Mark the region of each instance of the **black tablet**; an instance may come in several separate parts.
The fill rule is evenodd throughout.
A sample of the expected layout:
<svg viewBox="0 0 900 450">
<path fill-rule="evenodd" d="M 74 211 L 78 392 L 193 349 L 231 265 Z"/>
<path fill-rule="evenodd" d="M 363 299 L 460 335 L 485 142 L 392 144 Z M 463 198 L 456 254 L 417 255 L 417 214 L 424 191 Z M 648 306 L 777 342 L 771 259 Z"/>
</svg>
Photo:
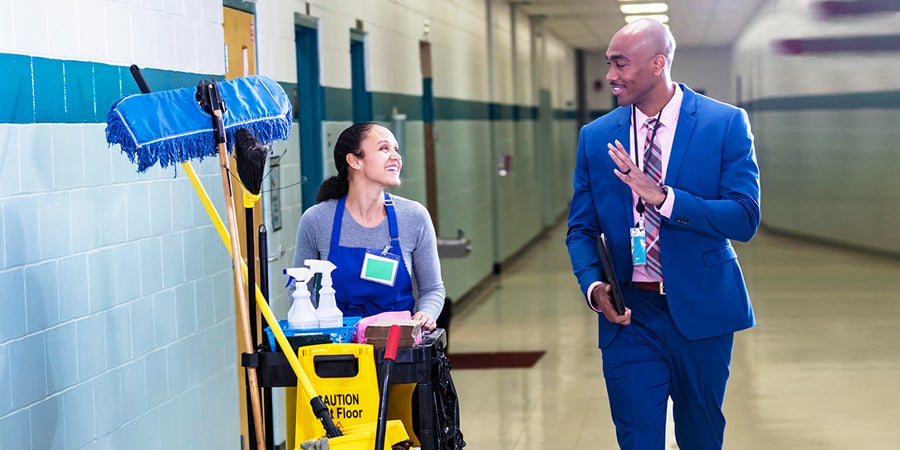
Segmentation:
<svg viewBox="0 0 900 450">
<path fill-rule="evenodd" d="M 620 287 L 614 269 L 612 262 L 612 258 L 606 240 L 605 234 L 601 233 L 598 240 L 598 253 L 601 263 L 602 271 L 607 283 L 611 285 L 610 295 L 610 299 L 613 306 L 617 313 L 621 315 L 625 313 L 625 307 Z"/>
</svg>

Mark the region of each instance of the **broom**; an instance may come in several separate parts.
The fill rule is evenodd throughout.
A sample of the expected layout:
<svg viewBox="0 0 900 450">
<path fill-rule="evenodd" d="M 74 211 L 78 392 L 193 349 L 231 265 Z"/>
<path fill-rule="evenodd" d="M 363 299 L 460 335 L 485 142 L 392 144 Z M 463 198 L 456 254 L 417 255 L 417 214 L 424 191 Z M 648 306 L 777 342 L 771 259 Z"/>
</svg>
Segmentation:
<svg viewBox="0 0 900 450">
<path fill-rule="evenodd" d="M 231 80 L 218 84 L 213 81 L 201 81 L 195 90 L 182 89 L 125 97 L 114 103 L 107 117 L 107 141 L 111 144 L 119 144 L 132 162 L 137 162 L 139 173 L 158 162 L 163 167 L 179 161 L 188 169 L 187 160 L 218 154 L 221 170 L 230 235 L 237 236 L 230 172 L 225 143 L 229 134 L 233 137 L 235 127 L 248 128 L 269 141 L 287 139 L 290 133 L 291 105 L 282 88 L 271 79 L 254 76 Z M 237 239 L 230 239 L 235 288 L 238 296 L 240 318 L 244 327 L 243 345 L 248 352 L 252 352 L 246 296 L 241 273 L 243 267 Z M 249 385 L 252 393 L 250 397 L 258 445 L 262 445 L 265 440 L 256 369 L 251 367 L 247 372 Z M 130 68 L 143 92 L 148 92 L 149 88 L 140 76 L 140 71 L 135 65 Z M 240 109 L 227 111 L 224 97 L 231 98 Z"/>
<path fill-rule="evenodd" d="M 247 282 L 248 286 L 256 286 L 255 274 L 254 229 L 254 206 L 260 197 L 260 190 L 267 153 L 266 147 L 261 144 L 250 130 L 246 128 L 240 128 L 235 132 L 234 148 L 233 153 L 235 157 L 239 177 L 243 191 L 243 203 L 245 214 L 245 227 L 247 238 L 247 245 L 246 250 L 248 271 Z M 256 299 L 255 290 L 249 290 L 249 305 L 250 327 L 253 348 L 255 353 L 258 342 Z M 272 411 L 266 409 L 265 418 L 267 422 Z M 267 441 L 266 448 L 271 447 Z M 248 386 L 248 397 L 250 395 Z M 266 426 L 266 431 L 270 427 Z"/>
</svg>

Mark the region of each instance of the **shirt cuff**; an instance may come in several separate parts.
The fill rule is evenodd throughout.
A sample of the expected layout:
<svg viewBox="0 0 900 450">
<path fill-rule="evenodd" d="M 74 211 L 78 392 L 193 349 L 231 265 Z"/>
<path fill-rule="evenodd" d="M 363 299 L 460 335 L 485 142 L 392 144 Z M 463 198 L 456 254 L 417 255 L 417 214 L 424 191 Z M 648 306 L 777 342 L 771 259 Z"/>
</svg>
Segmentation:
<svg viewBox="0 0 900 450">
<path fill-rule="evenodd" d="M 598 287 L 602 282 L 600 281 L 596 281 L 591 284 L 588 289 L 586 294 L 586 298 L 590 303 L 591 294 L 594 288 Z"/>
<path fill-rule="evenodd" d="M 663 217 L 670 218 L 672 214 L 674 206 L 675 194 L 673 188 L 668 188 L 667 191 L 666 198 L 662 204 L 658 209 L 658 211 Z"/>
</svg>

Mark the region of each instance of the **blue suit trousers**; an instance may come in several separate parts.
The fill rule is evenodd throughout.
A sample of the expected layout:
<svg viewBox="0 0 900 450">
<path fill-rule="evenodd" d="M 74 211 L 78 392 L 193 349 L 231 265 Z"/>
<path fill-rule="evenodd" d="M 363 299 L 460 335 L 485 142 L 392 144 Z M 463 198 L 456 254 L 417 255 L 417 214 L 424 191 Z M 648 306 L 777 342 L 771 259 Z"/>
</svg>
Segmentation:
<svg viewBox="0 0 900 450">
<path fill-rule="evenodd" d="M 613 420 L 616 427 L 619 445 L 622 449 L 663 450 L 665 445 L 665 428 L 668 397 L 672 398 L 676 438 L 680 448 L 686 450 L 722 449 L 725 421 L 722 411 L 733 346 L 733 333 L 697 340 L 687 339 L 680 333 L 672 319 L 664 295 L 631 287 L 629 306 L 632 310 L 632 323 L 622 328 L 610 344 L 602 349 L 603 368 Z"/>
</svg>

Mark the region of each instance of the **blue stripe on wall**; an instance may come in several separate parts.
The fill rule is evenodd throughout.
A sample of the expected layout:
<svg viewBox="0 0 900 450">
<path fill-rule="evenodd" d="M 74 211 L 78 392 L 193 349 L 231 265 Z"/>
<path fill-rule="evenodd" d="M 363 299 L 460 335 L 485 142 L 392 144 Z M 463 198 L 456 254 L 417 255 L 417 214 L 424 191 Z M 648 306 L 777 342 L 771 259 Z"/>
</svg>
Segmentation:
<svg viewBox="0 0 900 450">
<path fill-rule="evenodd" d="M 140 93 L 128 67 L 92 62 L 53 59 L 16 54 L 0 53 L 0 118 L 0 123 L 103 123 L 112 104 L 124 96 Z M 372 92 L 374 119 L 378 121 L 390 121 L 394 108 L 412 121 L 457 120 L 537 120 L 538 110 L 536 106 L 493 103 L 447 98 L 435 98 L 433 105 L 424 104 L 420 96 L 394 93 Z M 201 74 L 148 68 L 141 71 L 153 92 L 195 86 L 202 79 L 224 80 L 224 75 Z M 352 101 L 349 89 L 323 87 L 325 101 L 323 118 L 329 121 L 352 121 Z M 296 83 L 279 82 L 294 103 L 294 112 L 298 111 Z M 574 119 L 574 110 L 554 110 L 556 119 Z M 424 80 L 422 89 L 432 89 L 431 80 Z"/>
</svg>

